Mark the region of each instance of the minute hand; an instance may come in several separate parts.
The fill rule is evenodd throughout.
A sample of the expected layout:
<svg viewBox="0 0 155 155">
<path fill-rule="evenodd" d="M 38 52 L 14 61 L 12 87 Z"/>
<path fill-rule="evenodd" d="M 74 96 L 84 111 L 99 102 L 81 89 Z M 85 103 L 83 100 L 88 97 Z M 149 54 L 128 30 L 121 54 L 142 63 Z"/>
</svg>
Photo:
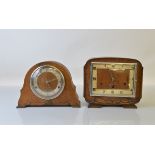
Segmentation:
<svg viewBox="0 0 155 155">
<path fill-rule="evenodd" d="M 50 83 L 57 80 L 58 79 L 53 79 L 51 80 L 47 80 L 46 83 Z"/>
</svg>

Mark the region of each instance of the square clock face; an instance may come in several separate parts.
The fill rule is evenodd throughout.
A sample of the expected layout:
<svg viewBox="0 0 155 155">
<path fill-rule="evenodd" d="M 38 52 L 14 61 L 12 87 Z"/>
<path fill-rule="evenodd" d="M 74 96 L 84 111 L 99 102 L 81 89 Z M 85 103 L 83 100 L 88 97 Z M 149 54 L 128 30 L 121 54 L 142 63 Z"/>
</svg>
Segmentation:
<svg viewBox="0 0 155 155">
<path fill-rule="evenodd" d="M 90 95 L 93 96 L 98 96 L 117 97 L 135 97 L 136 93 L 136 84 L 137 78 L 136 80 L 137 68 L 137 63 L 119 63 L 101 62 L 91 62 L 90 87 Z"/>
</svg>

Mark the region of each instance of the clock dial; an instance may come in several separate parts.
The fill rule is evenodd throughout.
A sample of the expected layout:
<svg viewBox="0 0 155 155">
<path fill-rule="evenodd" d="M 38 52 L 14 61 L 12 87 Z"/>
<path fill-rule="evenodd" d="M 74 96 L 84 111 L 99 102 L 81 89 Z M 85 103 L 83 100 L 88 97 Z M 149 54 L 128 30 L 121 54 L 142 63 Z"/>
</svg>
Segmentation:
<svg viewBox="0 0 155 155">
<path fill-rule="evenodd" d="M 91 79 L 90 83 L 91 87 L 91 96 L 102 96 L 121 97 L 135 97 L 136 87 L 136 63 L 117 63 L 103 62 L 105 63 L 99 62 L 92 62 L 91 65 Z"/>
<path fill-rule="evenodd" d="M 46 65 L 48 66 L 43 66 L 39 67 L 35 70 L 34 71 L 31 76 L 30 83 L 31 89 L 35 95 L 42 99 L 48 100 L 53 99 L 59 96 L 62 92 L 64 88 L 65 84 L 64 76 L 63 75 L 57 68 L 53 66 L 50 66 Z"/>
<path fill-rule="evenodd" d="M 46 92 L 50 91 L 49 92 L 55 89 L 56 89 L 56 88 L 58 84 L 58 79 L 57 78 L 53 73 L 49 72 L 45 72 L 43 73 L 39 76 L 38 77 L 37 83 L 39 88 L 44 91 L 48 91 Z"/>
</svg>

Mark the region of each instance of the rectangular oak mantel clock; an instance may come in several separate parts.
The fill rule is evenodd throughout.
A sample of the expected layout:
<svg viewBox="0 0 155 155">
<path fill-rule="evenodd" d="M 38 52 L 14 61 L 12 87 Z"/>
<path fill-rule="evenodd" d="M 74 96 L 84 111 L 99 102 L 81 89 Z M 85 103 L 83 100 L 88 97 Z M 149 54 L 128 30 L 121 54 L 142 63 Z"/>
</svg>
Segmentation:
<svg viewBox="0 0 155 155">
<path fill-rule="evenodd" d="M 88 60 L 84 67 L 84 94 L 85 100 L 89 103 L 89 107 L 99 107 L 108 105 L 111 106 L 117 106 L 132 107 L 136 107 L 135 104 L 139 102 L 142 96 L 142 89 L 143 69 L 142 65 L 138 60 L 126 58 L 95 58 L 93 59 Z"/>
</svg>

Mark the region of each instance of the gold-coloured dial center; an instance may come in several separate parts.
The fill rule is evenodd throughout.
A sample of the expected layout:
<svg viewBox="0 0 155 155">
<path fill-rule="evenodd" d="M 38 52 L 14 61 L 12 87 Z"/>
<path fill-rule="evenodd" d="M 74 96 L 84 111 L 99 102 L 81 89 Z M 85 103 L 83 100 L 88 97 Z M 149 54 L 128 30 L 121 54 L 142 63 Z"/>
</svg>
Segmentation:
<svg viewBox="0 0 155 155">
<path fill-rule="evenodd" d="M 57 85 L 58 85 L 58 81 L 56 76 L 50 72 L 44 72 L 46 73 L 42 73 L 38 78 L 37 83 L 39 88 L 44 91 L 51 91 L 55 89 L 56 89 Z"/>
</svg>

